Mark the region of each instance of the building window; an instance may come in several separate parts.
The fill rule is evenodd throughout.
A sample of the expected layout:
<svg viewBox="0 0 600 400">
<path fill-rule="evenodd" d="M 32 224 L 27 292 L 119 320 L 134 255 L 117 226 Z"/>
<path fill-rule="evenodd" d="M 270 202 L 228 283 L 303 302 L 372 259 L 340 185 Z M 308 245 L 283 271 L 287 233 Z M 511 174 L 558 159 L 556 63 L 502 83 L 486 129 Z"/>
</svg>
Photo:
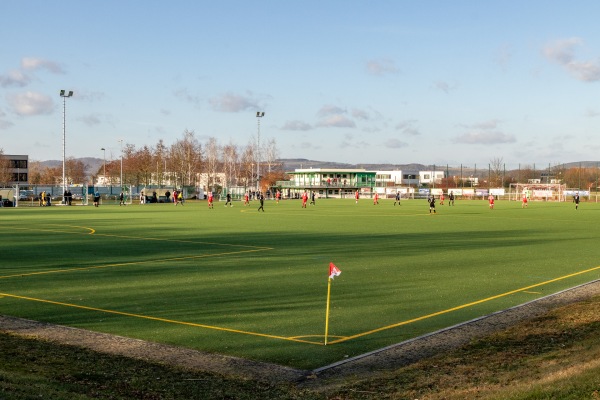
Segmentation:
<svg viewBox="0 0 600 400">
<path fill-rule="evenodd" d="M 9 160 L 10 162 L 10 168 L 17 169 L 27 169 L 27 160 Z"/>
</svg>

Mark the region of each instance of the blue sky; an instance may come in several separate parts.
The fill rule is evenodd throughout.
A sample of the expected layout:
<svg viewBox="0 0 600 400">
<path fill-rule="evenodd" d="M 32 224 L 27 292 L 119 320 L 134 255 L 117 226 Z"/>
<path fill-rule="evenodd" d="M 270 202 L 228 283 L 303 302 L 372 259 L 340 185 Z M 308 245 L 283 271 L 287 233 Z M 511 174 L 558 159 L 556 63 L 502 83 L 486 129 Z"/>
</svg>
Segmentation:
<svg viewBox="0 0 600 400">
<path fill-rule="evenodd" d="M 246 145 L 257 138 L 256 110 L 267 113 L 261 121 L 261 142 L 275 138 L 281 157 L 355 163 L 487 164 L 493 159 L 501 159 L 507 164 L 552 164 L 600 160 L 600 1 L 583 1 L 285 1 L 58 1 L 5 0 L 1 1 L 0 50 L 0 147 L 8 154 L 29 154 L 32 160 L 62 159 L 62 122 L 63 100 L 58 94 L 62 88 L 76 93 L 66 101 L 66 157 L 103 157 L 102 147 L 107 148 L 107 158 L 119 158 L 120 139 L 137 147 L 155 145 L 161 138 L 168 146 L 183 137 L 184 130 L 193 130 L 200 143 L 213 136 L 222 144 Z"/>
</svg>

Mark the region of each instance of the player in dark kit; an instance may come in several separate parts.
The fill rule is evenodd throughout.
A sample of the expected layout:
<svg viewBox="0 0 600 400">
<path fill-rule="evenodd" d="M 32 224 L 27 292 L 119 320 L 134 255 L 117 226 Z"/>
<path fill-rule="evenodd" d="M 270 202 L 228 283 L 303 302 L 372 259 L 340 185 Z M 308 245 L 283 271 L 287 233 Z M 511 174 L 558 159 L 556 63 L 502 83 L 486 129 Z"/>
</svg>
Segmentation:
<svg viewBox="0 0 600 400">
<path fill-rule="evenodd" d="M 259 206 L 258 210 L 259 212 L 262 208 L 263 213 L 265 211 L 264 208 L 264 195 L 261 193 L 259 196 L 260 208 Z"/>
<path fill-rule="evenodd" d="M 577 211 L 579 203 L 580 202 L 580 198 L 578 193 L 576 193 L 573 199 L 573 202 L 575 203 L 575 207 Z"/>
<path fill-rule="evenodd" d="M 396 194 L 394 205 L 395 206 L 397 202 L 398 204 L 399 206 L 400 204 L 400 200 L 401 197 L 400 194 L 399 190 Z"/>
<path fill-rule="evenodd" d="M 430 207 L 429 212 L 431 213 L 433 210 L 433 213 L 436 213 L 435 206 L 435 197 L 432 195 L 431 194 L 428 198 L 429 205 Z"/>
</svg>

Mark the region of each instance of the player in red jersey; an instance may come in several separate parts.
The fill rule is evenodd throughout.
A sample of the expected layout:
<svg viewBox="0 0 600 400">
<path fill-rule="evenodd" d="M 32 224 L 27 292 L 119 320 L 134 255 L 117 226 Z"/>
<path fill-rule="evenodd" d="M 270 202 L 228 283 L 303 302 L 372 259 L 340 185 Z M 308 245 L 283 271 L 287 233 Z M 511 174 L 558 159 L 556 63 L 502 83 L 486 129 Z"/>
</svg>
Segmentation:
<svg viewBox="0 0 600 400">
<path fill-rule="evenodd" d="M 209 191 L 208 198 L 208 207 L 212 209 L 213 207 L 214 209 L 213 200 L 213 195 L 212 190 L 210 193 Z"/>
</svg>

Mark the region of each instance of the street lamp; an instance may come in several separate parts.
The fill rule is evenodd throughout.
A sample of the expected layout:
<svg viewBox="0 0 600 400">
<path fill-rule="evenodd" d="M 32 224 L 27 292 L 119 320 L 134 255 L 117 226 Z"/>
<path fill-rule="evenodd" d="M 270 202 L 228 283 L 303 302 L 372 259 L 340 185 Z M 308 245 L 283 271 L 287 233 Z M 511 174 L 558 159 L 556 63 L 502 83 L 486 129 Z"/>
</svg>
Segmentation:
<svg viewBox="0 0 600 400">
<path fill-rule="evenodd" d="M 257 191 L 260 191 L 260 121 L 263 116 L 264 118 L 265 112 L 260 112 L 259 110 L 256 114 L 257 120 L 257 129 L 258 127 L 257 134 Z"/>
<path fill-rule="evenodd" d="M 63 145 L 62 152 L 63 160 L 62 171 L 63 193 L 63 204 L 65 204 L 64 194 L 66 190 L 65 164 L 65 151 L 66 145 L 65 147 L 66 139 L 66 98 L 73 96 L 73 91 L 66 92 L 65 90 L 60 90 L 60 95 L 63 99 Z"/>
<path fill-rule="evenodd" d="M 100 151 L 101 149 L 104 153 L 103 158 L 103 181 L 106 186 L 106 152 L 105 148 L 101 148 Z"/>
</svg>

